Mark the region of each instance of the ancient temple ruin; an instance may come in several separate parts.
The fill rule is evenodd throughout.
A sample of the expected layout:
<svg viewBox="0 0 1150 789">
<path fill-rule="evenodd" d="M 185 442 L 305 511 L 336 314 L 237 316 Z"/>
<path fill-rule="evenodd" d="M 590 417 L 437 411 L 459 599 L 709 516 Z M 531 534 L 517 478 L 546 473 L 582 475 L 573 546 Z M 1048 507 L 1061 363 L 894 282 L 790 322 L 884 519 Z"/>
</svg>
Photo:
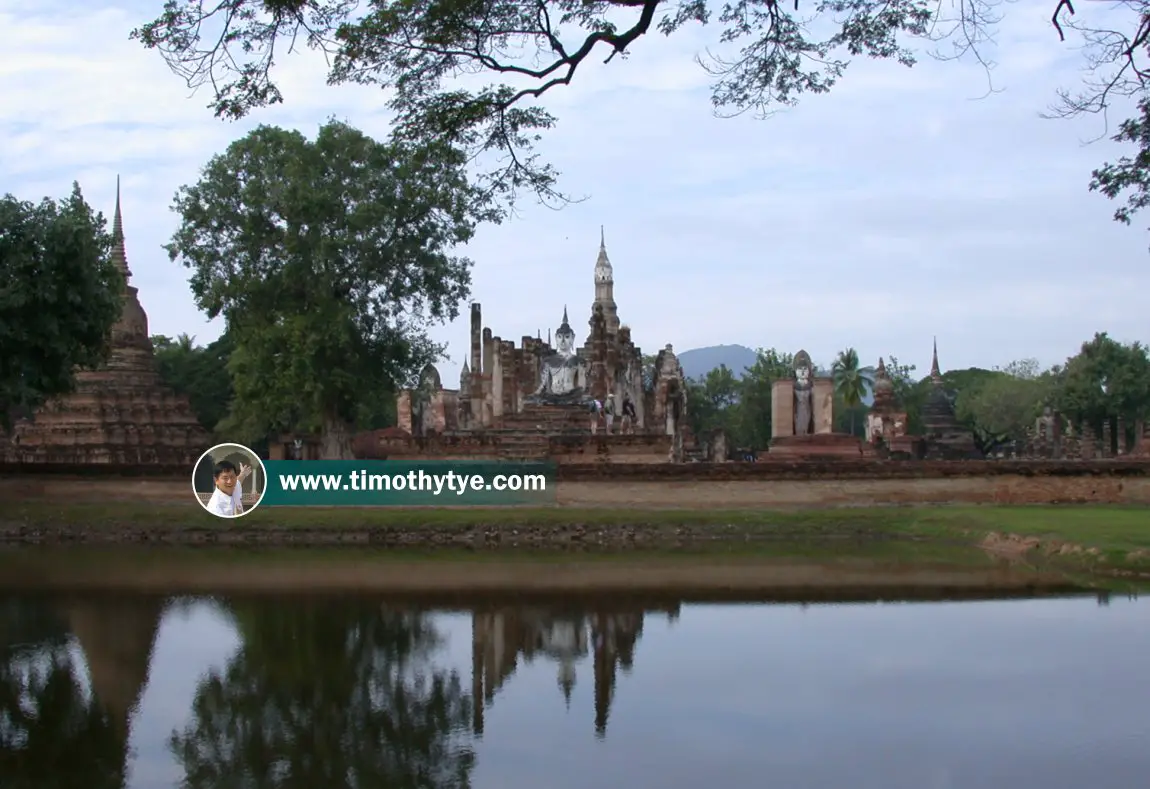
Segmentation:
<svg viewBox="0 0 1150 789">
<path fill-rule="evenodd" d="M 163 385 L 157 369 L 148 330 L 148 318 L 139 301 L 137 289 L 130 284 L 131 273 L 127 261 L 118 179 L 113 228 L 112 258 L 124 276 L 126 285 L 121 316 L 112 329 L 109 361 L 98 370 L 76 372 L 75 391 L 46 403 L 28 419 L 20 420 L 0 449 L 4 462 L 73 465 L 104 464 L 192 469 L 197 459 L 211 444 L 208 434 L 195 417 L 186 398 Z"/>
<path fill-rule="evenodd" d="M 895 457 L 915 457 L 919 454 L 920 438 L 909 435 L 908 414 L 897 400 L 894 391 L 894 385 L 886 368 L 884 359 L 880 357 L 874 376 L 873 387 L 873 404 L 866 418 L 865 429 L 865 441 L 885 453 Z"/>
<path fill-rule="evenodd" d="M 438 369 L 429 364 L 417 386 L 398 395 L 398 427 L 356 436 L 355 450 L 358 457 L 478 457 L 534 459 L 559 455 L 603 460 L 606 455 L 626 456 L 629 462 L 676 460 L 694 445 L 686 425 L 687 389 L 683 371 L 670 344 L 656 355 L 653 366 L 645 370 L 642 351 L 632 340 L 630 328 L 621 322 L 614 296 L 614 274 L 603 236 L 593 271 L 594 292 L 585 340 L 580 346 L 565 305 L 557 329 L 546 338 L 522 336 L 518 346 L 484 325 L 481 304 L 471 304 L 469 355 L 463 366 L 458 389 L 444 388 Z M 596 428 L 589 406 L 595 400 L 614 407 L 613 428 Z"/>
<path fill-rule="evenodd" d="M 938 361 L 937 341 L 934 341 L 932 357 L 932 365 L 930 374 L 931 388 L 922 409 L 924 449 L 926 459 L 941 460 L 978 459 L 983 457 L 974 440 L 972 432 L 959 423 L 951 397 L 945 388 Z"/>
</svg>

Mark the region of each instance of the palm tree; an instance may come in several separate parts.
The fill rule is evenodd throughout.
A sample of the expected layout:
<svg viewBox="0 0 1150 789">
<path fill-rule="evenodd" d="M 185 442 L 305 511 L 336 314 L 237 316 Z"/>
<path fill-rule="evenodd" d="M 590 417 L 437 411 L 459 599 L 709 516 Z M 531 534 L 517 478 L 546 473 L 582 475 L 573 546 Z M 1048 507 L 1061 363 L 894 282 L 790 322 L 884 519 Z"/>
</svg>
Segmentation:
<svg viewBox="0 0 1150 789">
<path fill-rule="evenodd" d="M 846 406 L 851 409 L 850 422 L 851 435 L 854 435 L 854 408 L 858 406 L 873 386 L 873 371 L 871 367 L 860 368 L 858 352 L 853 348 L 847 348 L 839 353 L 832 367 L 835 390 Z"/>
</svg>

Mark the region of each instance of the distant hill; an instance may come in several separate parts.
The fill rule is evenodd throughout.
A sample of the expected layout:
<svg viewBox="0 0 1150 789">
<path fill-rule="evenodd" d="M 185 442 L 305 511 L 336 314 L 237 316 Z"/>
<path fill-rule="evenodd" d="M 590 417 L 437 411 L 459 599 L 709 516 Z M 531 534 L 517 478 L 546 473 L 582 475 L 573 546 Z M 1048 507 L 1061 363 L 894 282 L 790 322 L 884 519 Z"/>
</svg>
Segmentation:
<svg viewBox="0 0 1150 789">
<path fill-rule="evenodd" d="M 686 376 L 692 379 L 703 377 L 712 370 L 724 365 L 731 370 L 737 378 L 741 378 L 747 368 L 752 367 L 757 361 L 756 351 L 741 345 L 720 345 L 688 350 L 677 354 L 680 363 Z"/>
</svg>

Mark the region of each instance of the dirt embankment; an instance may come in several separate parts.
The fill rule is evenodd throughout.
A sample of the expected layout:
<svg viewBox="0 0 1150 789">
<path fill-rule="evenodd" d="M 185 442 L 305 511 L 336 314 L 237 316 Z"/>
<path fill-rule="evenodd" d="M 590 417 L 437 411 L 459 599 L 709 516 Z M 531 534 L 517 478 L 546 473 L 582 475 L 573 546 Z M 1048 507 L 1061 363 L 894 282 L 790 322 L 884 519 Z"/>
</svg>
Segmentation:
<svg viewBox="0 0 1150 789">
<path fill-rule="evenodd" d="M 770 478 L 711 479 L 701 471 L 701 478 L 677 476 L 658 481 L 612 477 L 608 468 L 600 478 L 558 481 L 556 499 L 558 506 L 663 509 L 764 508 L 802 506 L 858 506 L 904 504 L 1053 504 L 1057 503 L 1150 504 L 1150 476 L 1086 473 L 1077 476 L 1006 473 L 996 467 L 994 474 L 917 477 L 833 478 L 781 476 Z M 0 479 L 0 502 L 168 502 L 195 501 L 190 480 L 48 476 L 39 477 L 24 476 Z"/>
<path fill-rule="evenodd" d="M 1019 571 L 1005 564 L 988 561 L 964 566 L 926 563 L 918 565 L 863 559 L 830 561 L 803 559 L 702 556 L 611 559 L 548 556 L 534 560 L 451 560 L 405 559 L 378 553 L 338 552 L 223 555 L 212 551 L 125 551 L 111 553 L 99 551 L 43 551 L 18 557 L 0 550 L 0 588 L 174 594 L 308 593 L 371 592 L 441 598 L 474 594 L 511 597 L 580 594 L 656 595 L 673 593 L 683 599 L 747 599 L 758 595 L 772 599 L 828 599 L 843 600 L 972 598 L 1073 592 L 1079 589 L 1058 575 Z"/>
</svg>

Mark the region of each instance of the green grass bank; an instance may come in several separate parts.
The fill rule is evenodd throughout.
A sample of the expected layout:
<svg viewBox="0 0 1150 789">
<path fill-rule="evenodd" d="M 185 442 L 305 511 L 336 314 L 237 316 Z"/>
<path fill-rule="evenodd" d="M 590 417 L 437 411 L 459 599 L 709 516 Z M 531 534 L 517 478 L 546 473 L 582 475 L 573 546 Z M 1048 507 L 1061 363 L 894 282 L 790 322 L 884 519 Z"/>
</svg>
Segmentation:
<svg viewBox="0 0 1150 789">
<path fill-rule="evenodd" d="M 768 550 L 773 546 L 822 552 L 899 542 L 925 544 L 979 546 L 1004 558 L 1106 566 L 1150 575 L 1150 510 L 1140 506 L 924 506 L 806 509 L 714 510 L 573 508 L 263 508 L 236 520 L 224 521 L 186 504 L 126 502 L 90 503 L 39 502 L 8 504 L 0 518 L 0 542 L 8 544 L 147 543 L 200 545 L 254 544 L 276 546 L 367 544 L 406 550 L 474 550 L 478 548 L 642 550 L 650 551 L 738 547 Z"/>
</svg>

